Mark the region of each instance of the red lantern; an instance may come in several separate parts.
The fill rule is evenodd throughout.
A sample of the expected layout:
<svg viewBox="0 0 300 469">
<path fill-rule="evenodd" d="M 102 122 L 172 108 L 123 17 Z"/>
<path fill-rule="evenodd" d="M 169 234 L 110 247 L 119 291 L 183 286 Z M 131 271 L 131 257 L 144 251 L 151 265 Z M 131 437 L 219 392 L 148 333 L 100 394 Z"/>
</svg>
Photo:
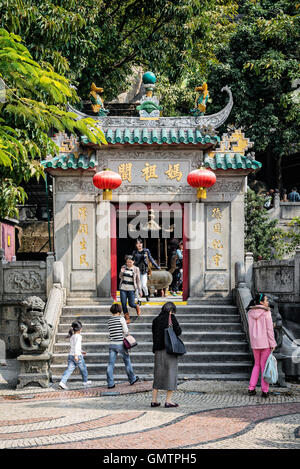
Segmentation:
<svg viewBox="0 0 300 469">
<path fill-rule="evenodd" d="M 216 181 L 216 176 L 214 172 L 204 167 L 200 167 L 200 168 L 192 171 L 188 174 L 187 179 L 188 184 L 192 187 L 197 188 L 197 199 L 202 199 L 200 198 L 206 199 L 206 189 L 214 185 Z"/>
<path fill-rule="evenodd" d="M 103 200 L 112 200 L 112 190 L 117 188 L 121 185 L 122 181 L 122 180 L 121 176 L 117 173 L 113 171 L 106 169 L 106 170 L 96 173 L 93 177 L 93 182 L 94 186 L 100 189 L 103 189 Z"/>
</svg>

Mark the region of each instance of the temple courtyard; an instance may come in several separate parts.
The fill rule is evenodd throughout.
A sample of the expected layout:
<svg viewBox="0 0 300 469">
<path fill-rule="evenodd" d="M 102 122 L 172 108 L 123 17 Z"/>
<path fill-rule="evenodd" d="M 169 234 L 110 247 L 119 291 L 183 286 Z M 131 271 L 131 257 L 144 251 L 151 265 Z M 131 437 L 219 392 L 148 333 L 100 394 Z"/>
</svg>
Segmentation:
<svg viewBox="0 0 300 469">
<path fill-rule="evenodd" d="M 0 449 L 7 449 L 84 449 L 123 450 L 146 449 L 158 450 L 207 449 L 300 449 L 300 384 L 289 382 L 287 388 L 270 386 L 270 396 L 267 400 L 262 398 L 259 387 L 255 397 L 247 396 L 247 381 L 181 380 L 177 390 L 174 394 L 174 400 L 180 407 L 173 409 L 164 409 L 164 393 L 159 396 L 162 407 L 150 408 L 152 381 L 141 381 L 132 386 L 125 382 L 117 383 L 113 391 L 108 392 L 105 382 L 95 382 L 91 387 L 83 389 L 80 383 L 71 383 L 68 391 L 61 391 L 55 383 L 49 389 L 30 388 L 16 391 L 3 380 L 0 386 Z"/>
</svg>

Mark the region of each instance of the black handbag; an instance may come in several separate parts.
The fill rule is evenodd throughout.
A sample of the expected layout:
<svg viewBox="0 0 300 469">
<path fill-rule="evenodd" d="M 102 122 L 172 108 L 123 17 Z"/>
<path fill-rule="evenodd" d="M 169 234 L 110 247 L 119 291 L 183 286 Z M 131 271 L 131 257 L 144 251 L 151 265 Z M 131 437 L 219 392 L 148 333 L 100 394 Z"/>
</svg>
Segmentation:
<svg viewBox="0 0 300 469">
<path fill-rule="evenodd" d="M 166 327 L 164 331 L 165 339 L 165 348 L 167 353 L 172 355 L 181 356 L 179 355 L 184 355 L 186 352 L 185 346 L 183 342 L 174 332 L 171 318 L 171 314 L 169 317 L 169 325 L 167 329 Z"/>
</svg>

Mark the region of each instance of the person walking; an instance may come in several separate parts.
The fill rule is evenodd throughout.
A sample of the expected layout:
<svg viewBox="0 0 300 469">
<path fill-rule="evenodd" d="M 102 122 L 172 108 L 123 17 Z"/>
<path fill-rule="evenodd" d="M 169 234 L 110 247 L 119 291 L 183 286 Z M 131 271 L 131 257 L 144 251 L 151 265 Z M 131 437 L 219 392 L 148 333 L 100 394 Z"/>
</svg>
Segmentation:
<svg viewBox="0 0 300 469">
<path fill-rule="evenodd" d="M 125 319 L 128 325 L 130 322 L 130 316 L 128 312 L 127 305 L 127 301 L 128 299 L 129 306 L 135 309 L 139 317 L 140 313 L 140 306 L 135 303 L 135 292 L 137 291 L 140 296 L 142 295 L 141 282 L 140 277 L 140 273 L 139 268 L 134 265 L 134 261 L 132 256 L 126 255 L 126 263 L 121 268 L 119 276 L 121 280 L 120 285 L 120 298 L 122 306 Z"/>
<path fill-rule="evenodd" d="M 261 381 L 262 397 L 267 398 L 269 390 L 269 384 L 263 380 L 263 374 L 266 362 L 270 354 L 277 346 L 274 335 L 274 331 L 271 313 L 267 296 L 263 293 L 258 293 L 248 306 L 248 321 L 250 341 L 253 352 L 255 362 L 251 376 L 248 391 L 248 395 L 255 395 L 257 390 L 255 390 L 261 371 Z"/>
<path fill-rule="evenodd" d="M 68 357 L 68 364 L 67 368 L 63 374 L 60 382 L 59 387 L 65 390 L 69 388 L 65 385 L 76 367 L 78 367 L 81 373 L 83 380 L 83 385 L 86 386 L 91 384 L 92 382 L 88 380 L 88 373 L 86 365 L 84 359 L 83 355 L 86 355 L 86 352 L 83 352 L 81 348 L 82 342 L 82 338 L 81 334 L 82 328 L 82 323 L 78 320 L 73 322 L 70 329 L 67 337 L 70 338 L 70 351 Z"/>
<path fill-rule="evenodd" d="M 110 389 L 115 387 L 114 380 L 114 368 L 116 359 L 119 352 L 122 357 L 130 385 L 132 385 L 138 381 L 139 377 L 135 375 L 133 369 L 128 351 L 124 348 L 123 340 L 125 336 L 129 335 L 128 328 L 125 319 L 121 315 L 122 309 L 119 304 L 113 304 L 110 309 L 112 316 L 108 321 L 109 341 L 110 341 L 109 350 L 109 361 L 107 369 L 107 378 L 108 388 Z"/>
<path fill-rule="evenodd" d="M 182 282 L 182 278 L 183 270 L 182 272 L 183 260 L 183 243 L 182 241 L 177 244 L 178 245 L 172 244 L 173 250 L 171 254 L 170 265 L 171 266 L 169 271 L 172 275 L 172 282 L 169 289 L 171 295 L 176 296 Z"/>
<path fill-rule="evenodd" d="M 159 315 L 153 320 L 152 325 L 153 346 L 154 360 L 154 377 L 153 386 L 151 407 L 157 407 L 161 405 L 157 400 L 158 390 L 167 390 L 165 405 L 166 408 L 173 407 L 178 407 L 178 404 L 172 402 L 171 399 L 173 391 L 177 389 L 178 363 L 178 359 L 176 355 L 167 354 L 165 347 L 165 330 L 168 326 L 170 320 L 172 323 L 173 329 L 176 335 L 180 336 L 182 332 L 179 324 L 175 316 L 176 310 L 176 305 L 172 302 L 166 302 L 163 306 Z"/>
<path fill-rule="evenodd" d="M 150 262 L 160 271 L 160 267 L 154 260 L 149 249 L 143 247 L 143 242 L 141 238 L 137 238 L 136 245 L 136 249 L 133 251 L 132 256 L 136 267 L 138 267 L 140 271 L 140 275 L 142 290 L 148 303 L 149 299 L 149 293 L 147 285 L 148 275 L 150 270 L 149 263 Z"/>
</svg>

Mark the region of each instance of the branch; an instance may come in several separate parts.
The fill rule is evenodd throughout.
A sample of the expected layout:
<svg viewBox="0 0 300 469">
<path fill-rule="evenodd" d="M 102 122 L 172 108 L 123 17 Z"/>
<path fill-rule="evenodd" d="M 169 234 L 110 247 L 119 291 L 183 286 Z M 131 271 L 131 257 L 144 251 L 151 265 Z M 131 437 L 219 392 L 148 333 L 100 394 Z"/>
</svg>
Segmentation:
<svg viewBox="0 0 300 469">
<path fill-rule="evenodd" d="M 166 17 L 164 22 L 163 20 L 160 25 L 159 22 L 163 17 L 163 12 L 162 14 L 158 20 L 157 19 L 156 25 L 152 31 L 143 41 L 148 41 L 154 34 L 156 32 L 165 24 L 172 18 L 172 16 Z M 116 69 L 120 67 L 126 62 L 129 60 L 133 59 L 138 54 L 139 50 L 137 50 L 128 55 L 118 62 L 114 64 L 110 67 L 110 71 Z M 105 78 L 108 75 L 104 75 Z"/>
</svg>

